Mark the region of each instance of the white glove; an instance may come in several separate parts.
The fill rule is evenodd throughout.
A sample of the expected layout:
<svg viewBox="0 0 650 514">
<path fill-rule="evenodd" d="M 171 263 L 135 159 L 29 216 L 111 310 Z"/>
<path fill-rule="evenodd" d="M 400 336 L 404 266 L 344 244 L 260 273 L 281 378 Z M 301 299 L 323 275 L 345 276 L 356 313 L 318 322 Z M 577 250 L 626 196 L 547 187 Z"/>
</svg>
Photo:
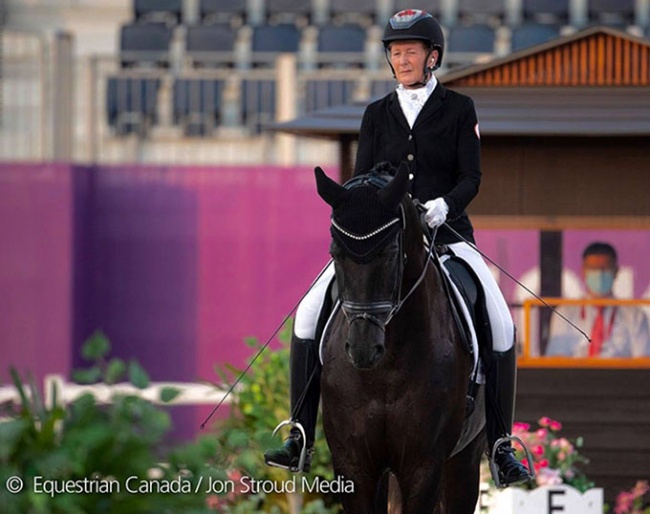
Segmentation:
<svg viewBox="0 0 650 514">
<path fill-rule="evenodd" d="M 427 210 L 424 219 L 430 228 L 434 228 L 443 224 L 447 218 L 447 215 L 449 211 L 449 207 L 443 198 L 439 197 L 435 199 L 427 201 L 424 206 Z"/>
</svg>

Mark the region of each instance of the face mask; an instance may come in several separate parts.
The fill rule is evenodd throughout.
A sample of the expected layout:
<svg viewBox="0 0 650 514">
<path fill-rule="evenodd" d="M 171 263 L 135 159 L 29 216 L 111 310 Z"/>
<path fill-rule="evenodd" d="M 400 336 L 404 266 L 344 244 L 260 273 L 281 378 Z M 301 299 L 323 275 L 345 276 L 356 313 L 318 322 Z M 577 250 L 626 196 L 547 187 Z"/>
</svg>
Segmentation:
<svg viewBox="0 0 650 514">
<path fill-rule="evenodd" d="M 588 288 L 594 295 L 602 297 L 611 295 L 614 279 L 614 274 L 612 271 L 604 270 L 590 270 L 585 272 L 585 280 Z"/>
</svg>

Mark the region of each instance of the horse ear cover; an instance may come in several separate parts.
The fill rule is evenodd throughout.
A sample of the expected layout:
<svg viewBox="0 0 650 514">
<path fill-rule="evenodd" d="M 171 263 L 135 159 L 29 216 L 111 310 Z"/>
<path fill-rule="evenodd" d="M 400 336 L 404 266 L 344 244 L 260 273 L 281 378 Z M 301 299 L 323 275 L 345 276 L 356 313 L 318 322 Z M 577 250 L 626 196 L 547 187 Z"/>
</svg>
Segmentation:
<svg viewBox="0 0 650 514">
<path fill-rule="evenodd" d="M 327 176 L 321 167 L 317 166 L 314 170 L 316 179 L 317 189 L 319 196 L 334 209 L 340 205 L 344 201 L 348 194 L 348 190 Z"/>
<path fill-rule="evenodd" d="M 407 191 L 409 180 L 409 170 L 407 165 L 403 161 L 400 165 L 397 173 L 392 181 L 377 193 L 380 201 L 384 206 L 392 210 L 397 208 Z"/>
</svg>

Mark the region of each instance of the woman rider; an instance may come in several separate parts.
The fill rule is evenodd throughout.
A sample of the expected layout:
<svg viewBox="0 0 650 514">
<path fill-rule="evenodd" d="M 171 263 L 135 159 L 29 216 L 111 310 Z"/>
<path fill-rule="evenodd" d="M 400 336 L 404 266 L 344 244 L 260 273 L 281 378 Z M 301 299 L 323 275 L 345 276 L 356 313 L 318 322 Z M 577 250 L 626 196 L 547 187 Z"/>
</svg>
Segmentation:
<svg viewBox="0 0 650 514">
<path fill-rule="evenodd" d="M 435 243 L 449 246 L 454 254 L 468 263 L 483 285 L 492 334 L 492 349 L 485 365 L 487 387 L 493 391 L 494 401 L 486 403 L 486 427 L 490 452 L 496 450 L 493 462 L 502 486 L 525 482 L 531 478 L 527 468 L 516 459 L 509 440 L 496 442 L 509 434 L 513 422 L 516 372 L 515 329 L 505 299 L 481 256 L 467 241 L 474 243 L 473 228 L 465 209 L 478 192 L 481 177 L 480 164 L 480 136 L 476 113 L 471 98 L 449 90 L 439 83 L 433 73 L 441 64 L 444 53 L 444 37 L 440 26 L 431 15 L 421 10 L 410 9 L 398 12 L 387 23 L 382 40 L 389 65 L 398 83 L 396 90 L 366 108 L 361 125 L 355 173 L 366 173 L 378 162 L 387 161 L 396 167 L 402 162 L 409 164 L 412 195 L 423 203 L 426 209 L 425 220 L 431 228 L 438 227 Z M 304 444 L 308 450 L 303 470 L 308 471 L 312 451 L 320 391 L 318 350 L 319 320 L 328 287 L 334 273 L 331 265 L 301 302 L 296 314 L 291 351 L 291 398 L 293 418 L 302 427 L 294 426 L 283 447 L 264 453 L 267 464 L 297 471 L 300 454 Z M 304 398 L 299 412 L 293 412 L 303 392 Z M 316 376 L 308 381 L 315 368 Z M 300 428 L 305 429 L 305 442 Z"/>
</svg>

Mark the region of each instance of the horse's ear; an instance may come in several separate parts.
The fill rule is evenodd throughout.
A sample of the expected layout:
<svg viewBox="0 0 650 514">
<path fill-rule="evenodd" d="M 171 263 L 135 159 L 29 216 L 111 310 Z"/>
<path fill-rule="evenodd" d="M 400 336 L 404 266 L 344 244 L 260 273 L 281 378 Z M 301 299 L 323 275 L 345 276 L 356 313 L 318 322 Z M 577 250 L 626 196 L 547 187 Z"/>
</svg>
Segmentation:
<svg viewBox="0 0 650 514">
<path fill-rule="evenodd" d="M 318 193 L 324 201 L 334 208 L 341 204 L 346 197 L 348 192 L 345 188 L 333 180 L 329 178 L 321 168 L 317 166 L 314 171 L 316 179 Z"/>
<path fill-rule="evenodd" d="M 409 178 L 409 170 L 407 165 L 403 162 L 402 162 L 394 179 L 386 186 L 378 192 L 379 199 L 388 208 L 392 209 L 397 207 L 408 190 Z"/>
</svg>

